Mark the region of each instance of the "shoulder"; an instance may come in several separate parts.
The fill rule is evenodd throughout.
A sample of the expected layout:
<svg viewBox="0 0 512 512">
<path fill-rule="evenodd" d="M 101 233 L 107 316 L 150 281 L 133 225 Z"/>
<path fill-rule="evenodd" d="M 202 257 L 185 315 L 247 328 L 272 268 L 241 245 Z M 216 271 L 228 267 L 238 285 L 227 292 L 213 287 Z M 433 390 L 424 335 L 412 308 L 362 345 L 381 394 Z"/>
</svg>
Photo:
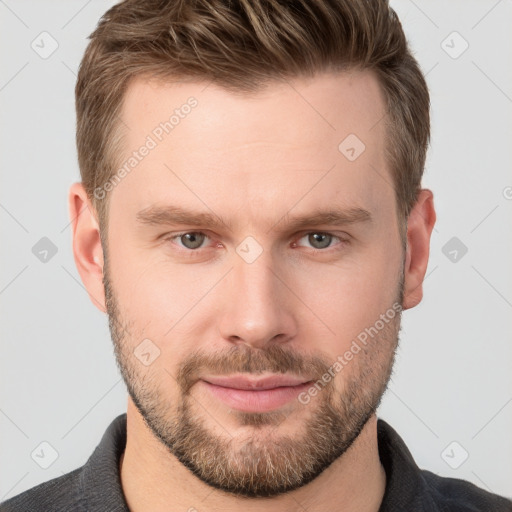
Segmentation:
<svg viewBox="0 0 512 512">
<path fill-rule="evenodd" d="M 22 511 L 39 512 L 62 512 L 71 510 L 78 511 L 82 510 L 76 490 L 79 484 L 80 475 L 82 468 L 78 468 L 68 473 L 37 485 L 1 503 L 0 504 L 0 512 Z"/>
<path fill-rule="evenodd" d="M 430 495 L 440 511 L 459 512 L 512 512 L 512 501 L 487 491 L 465 480 L 439 476 L 427 470 L 420 470 L 429 490 Z"/>
<path fill-rule="evenodd" d="M 387 484 L 380 512 L 412 511 L 433 512 L 512 512 L 512 501 L 487 491 L 465 480 L 439 476 L 428 470 L 419 468 L 404 441 L 392 427 L 380 418 L 377 425 L 378 436 L 379 456 L 386 472 Z"/>
<path fill-rule="evenodd" d="M 124 450 L 126 442 L 126 412 L 113 420 L 105 431 L 101 440 L 85 464 L 72 471 L 31 488 L 7 500 L 0 504 L 0 512 L 22 511 L 33 512 L 88 512 L 108 510 L 112 512 L 116 511 L 127 512 L 128 509 L 123 495 L 119 472 L 119 459 Z"/>
</svg>

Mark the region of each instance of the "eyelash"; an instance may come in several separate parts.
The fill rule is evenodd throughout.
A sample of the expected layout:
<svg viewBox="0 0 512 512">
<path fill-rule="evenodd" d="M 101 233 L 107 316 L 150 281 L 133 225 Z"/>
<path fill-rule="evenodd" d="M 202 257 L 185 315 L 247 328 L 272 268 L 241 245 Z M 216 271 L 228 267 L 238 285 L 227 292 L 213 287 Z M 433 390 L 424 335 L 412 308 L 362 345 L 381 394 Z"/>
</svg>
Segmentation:
<svg viewBox="0 0 512 512">
<path fill-rule="evenodd" d="M 333 245 L 323 249 L 308 248 L 314 253 L 331 253 L 329 252 L 340 250 L 350 242 L 348 239 L 342 237 L 326 231 L 310 231 L 301 234 L 299 240 L 311 234 L 318 234 L 327 235 L 339 240 L 339 247 L 333 249 Z M 174 240 L 179 238 L 186 234 L 197 234 L 204 235 L 208 238 L 211 238 L 206 233 L 199 231 L 185 231 L 162 238 L 164 241 L 174 243 Z M 182 247 L 178 245 L 179 251 L 185 253 L 191 257 L 192 257 L 202 249 L 204 249 L 208 247 L 200 247 L 196 249 L 190 249 Z"/>
</svg>

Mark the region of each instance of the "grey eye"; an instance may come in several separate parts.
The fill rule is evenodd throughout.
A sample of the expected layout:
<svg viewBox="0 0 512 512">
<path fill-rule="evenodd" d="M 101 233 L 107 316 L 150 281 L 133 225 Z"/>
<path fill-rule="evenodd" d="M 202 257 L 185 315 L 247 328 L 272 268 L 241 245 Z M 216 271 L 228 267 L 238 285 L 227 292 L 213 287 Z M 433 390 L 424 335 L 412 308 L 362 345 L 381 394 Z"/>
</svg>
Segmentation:
<svg viewBox="0 0 512 512">
<path fill-rule="evenodd" d="M 204 241 L 207 236 L 203 234 L 198 232 L 188 232 L 190 233 L 185 233 L 179 236 L 178 238 L 186 249 L 196 249 L 200 247 Z"/>
<path fill-rule="evenodd" d="M 308 242 L 316 249 L 321 249 L 325 248 L 329 246 L 332 240 L 333 236 L 327 233 L 312 233 L 308 235 Z"/>
</svg>

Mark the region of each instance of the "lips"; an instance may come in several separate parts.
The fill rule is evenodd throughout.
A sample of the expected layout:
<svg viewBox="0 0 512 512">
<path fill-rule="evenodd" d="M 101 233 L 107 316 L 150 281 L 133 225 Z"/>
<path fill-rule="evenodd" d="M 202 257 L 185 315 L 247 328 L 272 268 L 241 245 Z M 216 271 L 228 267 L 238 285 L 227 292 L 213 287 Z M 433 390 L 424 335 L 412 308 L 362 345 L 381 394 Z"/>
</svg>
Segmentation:
<svg viewBox="0 0 512 512">
<path fill-rule="evenodd" d="M 257 391 L 262 390 L 268 390 L 281 387 L 288 387 L 299 386 L 310 381 L 307 379 L 283 375 L 274 375 L 257 379 L 240 376 L 232 376 L 228 377 L 218 376 L 205 377 L 202 380 L 221 387 L 243 390 L 253 390 Z"/>
<path fill-rule="evenodd" d="M 232 376 L 211 376 L 203 377 L 199 382 L 200 386 L 215 399 L 219 400 L 232 409 L 248 412 L 266 412 L 277 409 L 297 400 L 298 395 L 309 387 L 312 381 L 300 377 L 285 375 L 274 375 L 256 378 L 240 375 Z"/>
</svg>

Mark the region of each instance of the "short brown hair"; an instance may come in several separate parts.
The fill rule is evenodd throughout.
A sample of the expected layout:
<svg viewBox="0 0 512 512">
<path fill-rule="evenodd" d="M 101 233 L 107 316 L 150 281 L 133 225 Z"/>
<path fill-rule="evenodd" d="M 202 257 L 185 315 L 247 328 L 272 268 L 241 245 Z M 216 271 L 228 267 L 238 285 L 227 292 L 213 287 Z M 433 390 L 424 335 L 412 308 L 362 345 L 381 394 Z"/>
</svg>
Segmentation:
<svg viewBox="0 0 512 512">
<path fill-rule="evenodd" d="M 387 161 L 393 176 L 402 241 L 407 220 L 420 188 L 430 134 L 429 93 L 423 74 L 409 49 L 399 19 L 385 0 L 184 0 L 124 0 L 111 8 L 104 14 L 93 33 L 80 66 L 76 87 L 77 147 L 82 182 L 103 226 L 107 225 L 108 195 L 104 200 L 96 198 L 94 191 L 112 177 L 118 164 L 121 135 L 119 116 L 125 91 L 131 78 L 143 75 L 165 80 L 170 77 L 211 81 L 231 91 L 254 92 L 272 80 L 312 76 L 316 73 L 349 69 L 373 70 L 381 86 L 386 103 Z"/>
</svg>

